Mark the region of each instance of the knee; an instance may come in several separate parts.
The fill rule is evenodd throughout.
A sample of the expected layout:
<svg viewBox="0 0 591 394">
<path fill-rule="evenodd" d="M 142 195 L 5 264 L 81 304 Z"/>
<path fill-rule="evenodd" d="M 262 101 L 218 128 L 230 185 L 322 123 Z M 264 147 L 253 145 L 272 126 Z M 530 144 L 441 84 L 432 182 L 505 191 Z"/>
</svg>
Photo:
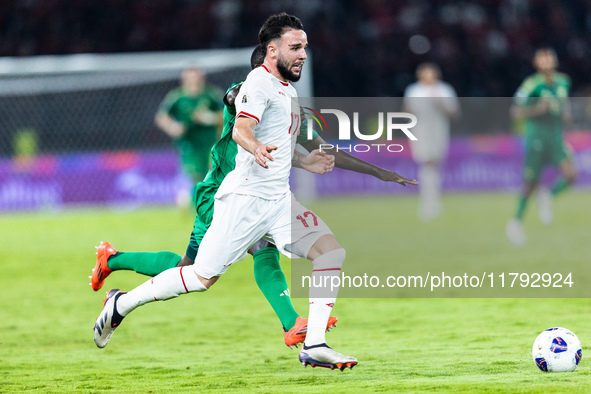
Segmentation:
<svg viewBox="0 0 591 394">
<path fill-rule="evenodd" d="M 271 247 L 276 248 L 275 245 L 271 244 L 271 243 L 265 240 L 259 240 L 259 241 L 249 248 L 248 253 L 252 255 L 253 255 L 257 252 L 263 249 Z"/>
<path fill-rule="evenodd" d="M 308 253 L 308 259 L 312 261 L 325 254 L 334 250 L 342 249 L 341 245 L 337 241 L 333 234 L 326 234 L 319 238 L 312 247 Z"/>
<path fill-rule="evenodd" d="M 180 273 L 182 280 L 182 284 L 186 292 L 200 292 L 207 291 L 219 278 L 219 276 L 215 276 L 210 278 L 203 277 L 197 272 L 195 264 L 192 265 L 180 267 Z"/>
<path fill-rule="evenodd" d="M 526 197 L 529 197 L 537 187 L 538 183 L 538 182 L 537 178 L 536 180 L 532 180 L 527 182 L 524 187 L 523 191 L 523 195 Z"/>
<path fill-rule="evenodd" d="M 313 265 L 313 270 L 321 270 L 340 269 L 346 257 L 346 252 L 344 248 L 339 248 L 327 252 L 321 255 L 312 261 Z"/>
<path fill-rule="evenodd" d="M 577 175 L 576 170 L 572 161 L 570 160 L 566 160 L 561 163 L 560 167 L 563 175 L 566 181 L 569 185 L 571 185 L 575 182 Z"/>
<path fill-rule="evenodd" d="M 568 171 L 565 175 L 565 179 L 568 184 L 571 185 L 575 183 L 577 176 L 577 174 L 575 170 L 573 168 L 572 171 Z"/>
<path fill-rule="evenodd" d="M 203 277 L 196 273 L 194 274 L 198 277 L 197 278 L 205 288 L 204 292 L 206 290 L 207 290 L 216 283 L 219 278 L 219 276 L 216 276 L 208 279 Z"/>
<path fill-rule="evenodd" d="M 177 267 L 188 266 L 193 264 L 195 262 L 192 260 L 185 254 L 185 256 L 184 254 L 178 263 L 177 262 Z"/>
</svg>

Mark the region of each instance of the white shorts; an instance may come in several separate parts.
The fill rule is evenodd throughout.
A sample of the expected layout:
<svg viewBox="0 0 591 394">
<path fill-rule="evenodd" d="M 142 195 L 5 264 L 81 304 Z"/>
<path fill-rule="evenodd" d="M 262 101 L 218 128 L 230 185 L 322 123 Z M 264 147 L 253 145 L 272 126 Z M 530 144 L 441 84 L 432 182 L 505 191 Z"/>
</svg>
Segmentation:
<svg viewBox="0 0 591 394">
<path fill-rule="evenodd" d="M 208 279 L 222 274 L 234 263 L 241 260 L 246 256 L 248 249 L 262 238 L 275 244 L 281 253 L 290 258 L 294 256 L 306 258 L 311 248 L 320 237 L 332 233 L 326 224 L 311 211 L 307 209 L 297 202 L 291 193 L 287 193 L 275 201 L 253 196 L 230 193 L 224 195 L 215 201 L 213 220 L 200 245 L 195 262 L 194 269 L 197 274 Z"/>
<path fill-rule="evenodd" d="M 447 155 L 450 137 L 449 128 L 435 127 L 428 129 L 423 128 L 416 130 L 413 127 L 413 132 L 418 139 L 417 141 L 411 141 L 410 144 L 412 155 L 415 162 L 422 163 L 432 161 L 439 162 L 444 161 Z"/>
</svg>

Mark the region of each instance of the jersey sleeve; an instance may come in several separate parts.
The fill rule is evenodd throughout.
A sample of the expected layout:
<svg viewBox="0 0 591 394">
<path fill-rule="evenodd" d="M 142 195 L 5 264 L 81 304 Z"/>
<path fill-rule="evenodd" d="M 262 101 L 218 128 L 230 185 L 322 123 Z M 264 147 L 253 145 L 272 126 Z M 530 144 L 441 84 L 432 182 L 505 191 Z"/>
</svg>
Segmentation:
<svg viewBox="0 0 591 394">
<path fill-rule="evenodd" d="M 408 97 L 412 97 L 414 94 L 414 83 L 409 85 L 405 88 L 405 90 L 403 96 L 403 97 L 407 98 Z"/>
<path fill-rule="evenodd" d="M 445 108 L 449 111 L 454 112 L 458 111 L 460 107 L 460 103 L 455 90 L 451 84 L 443 82 L 443 91 L 444 101 L 443 101 Z"/>
<path fill-rule="evenodd" d="M 236 118 L 243 116 L 254 119 L 258 124 L 260 121 L 262 116 L 270 101 L 270 81 L 255 76 L 252 78 L 248 78 L 241 87 L 235 102 L 236 110 L 237 113 Z"/>
<path fill-rule="evenodd" d="M 174 106 L 178 100 L 179 96 L 177 91 L 176 89 L 168 93 L 160 104 L 158 110 L 159 113 L 165 113 L 170 115 L 172 111 Z"/>
<path fill-rule="evenodd" d="M 457 98 L 457 94 L 455 90 L 452 85 L 449 84 L 444 82 L 443 85 L 445 97 L 456 98 Z"/>
<path fill-rule="evenodd" d="M 299 134 L 296 141 L 299 144 L 305 143 L 311 141 L 312 141 L 318 137 L 318 133 L 313 129 L 312 130 L 312 137 L 310 140 L 308 137 L 308 124 L 309 120 L 306 116 L 302 116 L 302 121 Z"/>
<path fill-rule="evenodd" d="M 413 111 L 417 101 L 415 96 L 417 95 L 416 92 L 416 88 L 414 83 L 409 85 L 408 85 L 405 89 L 402 102 L 402 109 L 405 111 Z"/>
<path fill-rule="evenodd" d="M 559 73 L 558 76 L 558 86 L 557 93 L 558 97 L 567 97 L 570 95 L 571 85 L 571 80 L 569 76 L 563 73 Z"/>
<path fill-rule="evenodd" d="M 523 106 L 529 104 L 529 98 L 534 97 L 534 93 L 536 89 L 537 85 L 534 77 L 527 77 L 522 83 L 517 90 L 514 95 L 514 100 L 515 104 Z"/>
</svg>

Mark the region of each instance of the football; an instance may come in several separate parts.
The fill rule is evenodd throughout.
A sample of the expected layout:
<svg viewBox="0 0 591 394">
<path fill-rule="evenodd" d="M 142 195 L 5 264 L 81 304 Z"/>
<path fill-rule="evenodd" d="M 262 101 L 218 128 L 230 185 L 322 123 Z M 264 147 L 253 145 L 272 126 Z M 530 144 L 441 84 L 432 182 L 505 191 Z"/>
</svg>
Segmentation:
<svg viewBox="0 0 591 394">
<path fill-rule="evenodd" d="M 532 354 L 534 362 L 541 371 L 548 372 L 571 372 L 575 370 L 581 359 L 582 355 L 582 349 L 581 344 L 577 336 L 571 331 L 565 328 L 559 327 L 551 328 L 544 331 L 535 339 L 532 350 Z"/>
</svg>

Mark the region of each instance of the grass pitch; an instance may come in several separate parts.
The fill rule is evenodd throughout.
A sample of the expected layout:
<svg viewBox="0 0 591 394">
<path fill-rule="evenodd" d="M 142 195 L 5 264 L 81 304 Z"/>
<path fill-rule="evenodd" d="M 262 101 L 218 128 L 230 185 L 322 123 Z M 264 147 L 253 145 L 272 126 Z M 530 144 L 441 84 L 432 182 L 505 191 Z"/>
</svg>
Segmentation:
<svg viewBox="0 0 591 394">
<path fill-rule="evenodd" d="M 0 392 L 111 392 L 124 393 L 205 392 L 423 392 L 586 392 L 591 385 L 591 368 L 586 347 L 591 341 L 591 312 L 588 299 L 340 299 L 333 312 L 340 318 L 339 327 L 326 335 L 331 345 L 341 352 L 359 357 L 360 365 L 344 372 L 301 367 L 296 353 L 283 345 L 281 326 L 254 282 L 251 259 L 235 264 L 210 292 L 189 295 L 141 307 L 125 320 L 105 349 L 96 348 L 92 339 L 92 327 L 102 305 L 105 292 L 93 293 L 87 279 L 94 264 L 94 245 L 108 239 L 121 251 L 148 251 L 169 250 L 183 254 L 193 219 L 173 208 L 156 208 L 127 212 L 104 210 L 67 211 L 62 213 L 3 215 L 0 219 Z M 563 260 L 589 262 L 589 193 L 567 193 L 556 204 L 556 223 L 550 227 L 540 225 L 531 206 L 527 216 L 528 245 L 522 249 L 513 248 L 504 239 L 504 223 L 514 208 L 515 198 L 509 194 L 446 196 L 444 216 L 429 224 L 417 222 L 415 197 L 321 201 L 310 206 L 331 226 L 339 227 L 342 209 L 362 206 L 375 214 L 395 211 L 396 221 L 387 221 L 375 232 L 390 235 L 399 261 L 430 258 L 420 234 L 443 235 L 448 242 L 438 243 L 437 252 L 450 260 L 482 256 L 490 263 L 515 259 L 535 264 L 537 259 L 555 259 L 558 268 Z M 583 345 L 583 359 L 575 373 L 544 374 L 536 368 L 531 358 L 532 342 L 541 331 L 552 326 L 564 326 L 576 332 Z M 115 287 L 128 290 L 147 279 L 132 272 L 117 272 L 107 279 L 105 290 Z M 345 247 L 356 238 L 360 227 L 336 235 Z M 471 226 L 482 228 L 476 237 L 455 237 Z M 307 315 L 307 300 L 293 299 L 298 312 Z M 364 257 L 350 250 L 346 265 Z M 284 272 L 289 275 L 289 261 L 283 261 Z M 390 259 L 387 247 L 379 253 Z"/>
</svg>

